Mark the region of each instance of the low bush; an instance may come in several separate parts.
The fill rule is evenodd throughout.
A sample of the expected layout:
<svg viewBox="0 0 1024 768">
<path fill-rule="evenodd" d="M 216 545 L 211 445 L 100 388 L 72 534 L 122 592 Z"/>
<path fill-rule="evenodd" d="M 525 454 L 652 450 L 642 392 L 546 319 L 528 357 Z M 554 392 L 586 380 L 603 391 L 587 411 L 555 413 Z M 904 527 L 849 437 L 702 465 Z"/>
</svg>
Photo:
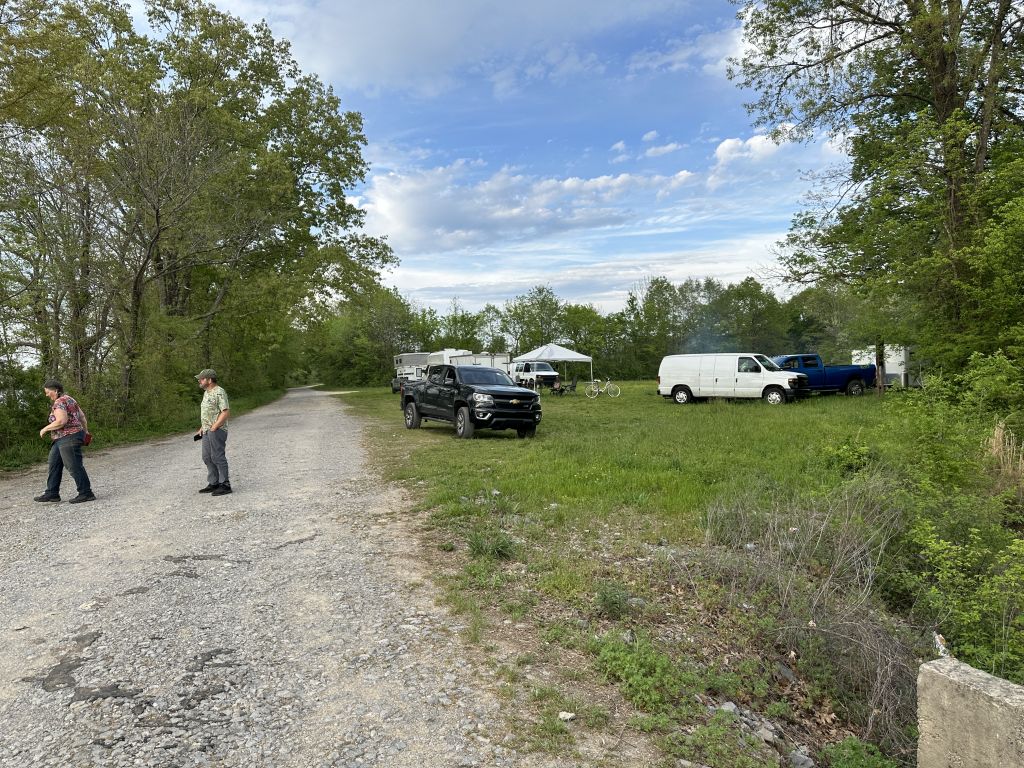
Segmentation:
<svg viewBox="0 0 1024 768">
<path fill-rule="evenodd" d="M 826 748 L 823 752 L 828 761 L 829 768 L 898 768 L 897 763 L 883 756 L 874 745 L 863 742 L 855 737 L 852 737 Z"/>
</svg>

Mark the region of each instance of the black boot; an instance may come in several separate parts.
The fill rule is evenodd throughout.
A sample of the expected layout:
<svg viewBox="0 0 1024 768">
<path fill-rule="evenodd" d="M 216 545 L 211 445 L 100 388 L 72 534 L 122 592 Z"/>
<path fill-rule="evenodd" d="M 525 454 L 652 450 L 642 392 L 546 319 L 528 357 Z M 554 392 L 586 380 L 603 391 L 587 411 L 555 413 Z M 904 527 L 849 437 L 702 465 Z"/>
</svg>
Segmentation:
<svg viewBox="0 0 1024 768">
<path fill-rule="evenodd" d="M 211 491 L 211 496 L 219 496 L 233 493 L 230 482 L 221 483 L 221 484 Z"/>
</svg>

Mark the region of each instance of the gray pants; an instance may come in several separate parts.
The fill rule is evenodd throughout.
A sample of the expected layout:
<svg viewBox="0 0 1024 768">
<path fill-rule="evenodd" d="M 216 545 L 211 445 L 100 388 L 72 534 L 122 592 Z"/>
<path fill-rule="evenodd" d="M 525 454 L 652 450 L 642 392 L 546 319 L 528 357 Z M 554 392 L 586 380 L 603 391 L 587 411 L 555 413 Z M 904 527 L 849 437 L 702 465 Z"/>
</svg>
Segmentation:
<svg viewBox="0 0 1024 768">
<path fill-rule="evenodd" d="M 219 429 L 205 432 L 202 439 L 202 458 L 207 467 L 209 485 L 225 484 L 229 482 L 229 476 L 228 463 L 226 457 L 227 430 Z"/>
</svg>

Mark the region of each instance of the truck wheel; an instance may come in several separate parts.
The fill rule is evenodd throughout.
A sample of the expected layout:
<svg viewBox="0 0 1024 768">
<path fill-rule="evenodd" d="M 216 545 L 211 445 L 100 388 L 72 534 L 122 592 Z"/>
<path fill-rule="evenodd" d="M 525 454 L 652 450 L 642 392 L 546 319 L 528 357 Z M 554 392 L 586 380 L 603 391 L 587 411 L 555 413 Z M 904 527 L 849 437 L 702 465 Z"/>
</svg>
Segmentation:
<svg viewBox="0 0 1024 768">
<path fill-rule="evenodd" d="M 536 433 L 536 426 L 526 427 L 517 429 L 517 436 L 520 438 L 531 438 L 535 437 Z"/>
<path fill-rule="evenodd" d="M 849 396 L 860 396 L 864 394 L 864 382 L 859 379 L 854 379 L 847 383 L 845 392 Z"/>
<path fill-rule="evenodd" d="M 672 397 L 675 403 L 683 405 L 693 403 L 693 395 L 687 387 L 676 387 L 672 393 Z"/>
<path fill-rule="evenodd" d="M 420 427 L 421 423 L 421 417 L 417 407 L 414 401 L 411 400 L 406 403 L 404 410 L 404 415 L 405 425 L 407 429 L 415 429 Z"/>
<path fill-rule="evenodd" d="M 471 419 L 468 407 L 462 406 L 457 410 L 455 421 L 455 429 L 457 437 L 464 439 L 472 438 L 474 433 L 474 425 Z"/>
<path fill-rule="evenodd" d="M 786 400 L 786 396 L 784 390 L 779 387 L 770 387 L 764 391 L 763 397 L 764 401 L 771 405 L 778 405 L 785 404 Z"/>
<path fill-rule="evenodd" d="M 392 393 L 398 393 L 401 388 L 401 384 L 399 379 L 396 378 L 391 380 L 391 387 Z"/>
</svg>

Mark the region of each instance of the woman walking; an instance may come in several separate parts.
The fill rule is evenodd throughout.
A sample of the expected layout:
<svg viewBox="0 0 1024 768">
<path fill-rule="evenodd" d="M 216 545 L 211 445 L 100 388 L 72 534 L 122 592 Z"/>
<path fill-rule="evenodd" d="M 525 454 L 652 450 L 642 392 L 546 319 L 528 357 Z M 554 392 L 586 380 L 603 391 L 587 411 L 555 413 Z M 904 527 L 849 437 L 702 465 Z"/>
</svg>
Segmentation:
<svg viewBox="0 0 1024 768">
<path fill-rule="evenodd" d="M 60 381 L 51 378 L 44 383 L 44 392 L 52 403 L 47 426 L 40 430 L 40 438 L 49 433 L 52 441 L 48 463 L 48 473 L 46 491 L 33 499 L 38 502 L 59 502 L 61 498 L 59 492 L 63 471 L 66 467 L 76 483 L 78 493 L 69 503 L 77 503 L 95 500 L 90 481 L 83 464 L 82 448 L 87 434 L 87 419 L 79 405 L 73 398 L 66 394 Z"/>
</svg>

